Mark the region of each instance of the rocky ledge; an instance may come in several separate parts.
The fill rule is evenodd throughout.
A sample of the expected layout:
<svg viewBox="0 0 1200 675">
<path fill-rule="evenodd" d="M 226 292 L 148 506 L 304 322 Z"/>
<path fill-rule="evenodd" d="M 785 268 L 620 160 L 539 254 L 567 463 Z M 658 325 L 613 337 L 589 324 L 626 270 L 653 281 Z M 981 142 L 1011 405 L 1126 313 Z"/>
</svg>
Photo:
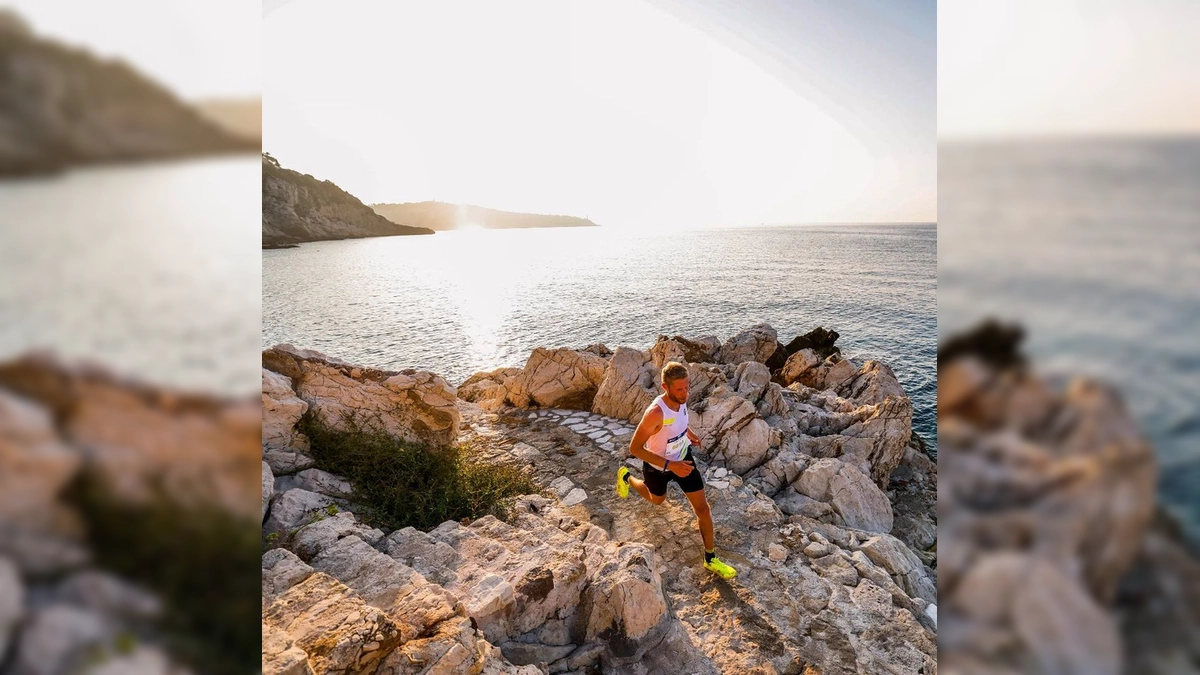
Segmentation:
<svg viewBox="0 0 1200 675">
<path fill-rule="evenodd" d="M 837 333 L 822 331 L 782 344 L 771 327 L 761 323 L 726 340 L 661 336 L 648 352 L 629 348 L 535 349 L 524 366 L 476 374 L 456 389 L 431 372 L 375 370 L 284 345 L 263 352 L 263 534 L 288 531 L 287 548 L 272 548 L 263 555 L 263 672 L 480 673 L 936 673 L 936 467 L 911 434 L 912 405 L 888 365 L 845 358 L 833 344 Z M 545 492 L 520 498 L 508 523 L 489 516 L 468 523 L 446 522 L 430 531 L 379 531 L 355 517 L 352 487 L 343 479 L 316 469 L 296 423 L 308 411 L 330 423 L 360 414 L 385 432 L 426 443 L 466 442 L 484 459 L 526 466 Z M 657 508 L 636 497 L 617 499 L 611 482 L 620 463 L 640 464 L 627 453 L 633 425 L 657 392 L 656 373 L 670 359 L 689 367 L 694 430 L 703 438 L 700 466 L 705 471 L 719 551 L 740 573 L 728 583 L 704 571 L 696 519 L 676 486 Z"/>
<path fill-rule="evenodd" d="M 1023 333 L 1018 327 L 989 322 L 946 342 L 939 350 L 938 420 L 942 478 L 940 535 L 944 542 L 939 587 L 945 623 L 940 642 L 942 662 L 948 671 L 988 674 L 1029 673 L 1095 675 L 1189 673 L 1200 663 L 1200 620 L 1195 609 L 1200 599 L 1200 564 L 1161 517 L 1156 520 L 1156 457 L 1114 389 L 1092 380 L 1052 381 L 1037 375 L 1018 349 Z"/>
</svg>

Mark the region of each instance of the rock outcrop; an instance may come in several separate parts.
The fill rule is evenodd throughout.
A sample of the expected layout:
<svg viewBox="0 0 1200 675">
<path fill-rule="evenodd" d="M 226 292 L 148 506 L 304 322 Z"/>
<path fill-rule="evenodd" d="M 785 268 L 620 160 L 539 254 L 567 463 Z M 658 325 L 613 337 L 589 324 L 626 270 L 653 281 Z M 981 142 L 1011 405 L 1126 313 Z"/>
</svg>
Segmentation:
<svg viewBox="0 0 1200 675">
<path fill-rule="evenodd" d="M 745 477 L 773 460 L 805 456 L 836 459 L 856 467 L 882 490 L 887 488 L 892 471 L 900 464 L 911 436 L 912 404 L 889 367 L 873 360 L 858 364 L 831 347 L 837 333 L 818 329 L 792 343 L 815 344 L 830 355 L 824 362 L 809 347 L 797 351 L 774 373 L 764 362 L 776 347 L 776 331 L 764 323 L 738 333 L 723 344 L 713 337 L 695 339 L 661 336 L 648 352 L 621 346 L 608 358 L 587 350 L 537 348 L 523 369 L 506 368 L 474 375 L 464 382 L 462 397 L 493 413 L 510 406 L 520 409 L 568 408 L 582 409 L 636 423 L 658 392 L 658 370 L 671 359 L 688 364 L 691 383 L 690 408 L 694 415 L 693 428 L 700 436 L 707 459 Z M 891 514 L 871 519 L 871 527 L 891 527 Z M 771 478 L 766 486 L 772 497 L 788 486 Z M 773 463 L 772 476 L 779 477 L 781 469 L 795 478 L 803 466 L 785 470 Z"/>
<path fill-rule="evenodd" d="M 1143 548 L 1143 537 L 1155 509 L 1155 463 L 1153 454 L 1117 395 L 1109 387 L 1080 379 L 1059 390 L 1036 376 L 1015 350 L 1020 332 L 984 330 L 979 339 L 951 341 L 952 351 L 939 358 L 939 453 L 943 484 L 939 500 L 942 547 L 938 581 L 948 628 L 941 637 L 944 664 L 971 672 L 1121 673 L 1126 671 L 1117 622 L 1111 611 L 1120 583 Z"/>
<path fill-rule="evenodd" d="M 264 647 L 264 672 L 286 672 L 316 650 L 307 619 L 283 610 L 285 604 L 312 615 L 310 593 L 328 593 L 332 607 L 358 598 L 380 614 L 355 605 L 333 613 L 323 630 L 347 645 L 374 645 L 339 655 L 339 669 L 379 663 L 379 673 L 429 668 L 437 672 L 701 672 L 936 672 L 936 543 L 911 547 L 925 530 L 911 523 L 900 538 L 889 535 L 895 521 L 886 489 L 893 469 L 921 490 L 927 510 L 907 509 L 908 520 L 933 523 L 934 465 L 909 445 L 910 404 L 886 366 L 848 362 L 847 377 L 820 391 L 797 382 L 784 388 L 765 361 L 779 348 L 774 331 L 762 324 L 726 341 L 661 336 L 652 349 L 538 349 L 522 369 L 506 368 L 474 375 L 457 388 L 460 435 L 480 460 L 524 465 L 546 492 L 519 498 L 507 522 L 490 515 L 471 522 L 447 522 L 426 533 L 410 528 L 389 532 L 374 529 L 346 510 L 336 478 L 310 469 L 276 472 L 264 531 L 293 532 L 264 557 Z M 658 390 L 657 369 L 671 358 L 688 363 L 694 428 L 704 439 L 700 457 L 721 555 L 740 570 L 736 581 L 726 583 L 703 570 L 695 516 L 679 494 L 656 508 L 635 495 L 620 501 L 612 491 L 612 477 L 621 462 L 641 466 L 627 453 L 633 425 Z M 264 352 L 264 369 L 291 379 L 293 390 L 316 414 L 322 404 L 306 390 L 308 374 L 324 368 L 336 369 L 347 400 L 371 399 L 379 380 L 364 368 L 288 348 Z M 275 402 L 271 451 L 297 445 L 282 379 L 264 374 L 264 396 Z M 404 416 L 386 431 L 405 438 Z"/>
<path fill-rule="evenodd" d="M 354 366 L 309 350 L 296 349 L 290 345 L 279 345 L 263 352 L 263 367 L 276 374 L 286 376 L 295 394 L 321 422 L 333 429 L 345 429 L 348 424 L 356 424 L 361 430 L 378 431 L 414 442 L 442 446 L 452 443 L 458 435 L 460 416 L 456 406 L 456 391 L 440 377 L 429 372 L 416 370 L 390 371 Z M 299 410 L 293 402 L 291 407 L 271 416 L 273 448 L 282 439 L 296 439 L 279 428 Z M 264 397 L 285 404 L 289 400 L 287 392 L 277 387 L 287 382 L 281 378 L 264 376 Z M 263 435 L 264 449 L 269 440 Z"/>
<path fill-rule="evenodd" d="M 275 247 L 303 242 L 383 236 L 433 234 L 431 229 L 397 224 L 376 213 L 358 199 L 327 180 L 321 181 L 310 175 L 284 168 L 273 158 L 264 153 L 262 160 L 262 242 L 264 247 Z"/>
<path fill-rule="evenodd" d="M 65 443 L 114 490 L 131 501 L 148 501 L 161 489 L 183 504 L 219 504 L 229 511 L 252 518 L 253 449 L 261 438 L 261 415 L 256 401 L 224 400 L 213 397 L 172 392 L 122 379 L 97 366 L 67 365 L 47 355 L 35 354 L 0 364 L 0 389 L 6 389 L 43 409 Z M 37 419 L 41 416 L 21 414 L 27 420 Z M 43 468 L 38 473 L 50 476 Z"/>
<path fill-rule="evenodd" d="M 87 51 L 38 36 L 15 13 L 4 9 L 0 19 L 0 72 L 4 73 L 5 104 L 0 107 L 0 175 L 14 176 L 45 173 L 83 165 L 237 152 L 258 152 L 258 139 L 248 139 L 224 132 L 167 91 L 121 61 L 101 58 Z"/>
<path fill-rule="evenodd" d="M 520 374 L 508 382 L 506 399 L 517 408 L 542 407 L 555 407 L 590 410 L 608 364 L 605 358 L 585 350 L 557 349 L 550 350 L 539 347 L 533 351 Z"/>
</svg>

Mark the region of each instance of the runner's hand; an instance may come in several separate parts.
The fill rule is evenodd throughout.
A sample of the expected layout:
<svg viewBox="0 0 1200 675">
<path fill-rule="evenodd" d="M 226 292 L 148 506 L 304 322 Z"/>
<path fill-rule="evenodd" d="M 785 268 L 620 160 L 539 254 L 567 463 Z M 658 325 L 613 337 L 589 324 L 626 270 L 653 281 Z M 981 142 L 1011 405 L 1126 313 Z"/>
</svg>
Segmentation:
<svg viewBox="0 0 1200 675">
<path fill-rule="evenodd" d="M 682 478 L 688 476 L 695 466 L 689 462 L 681 461 L 671 461 L 670 463 L 669 470 L 677 476 Z"/>
</svg>

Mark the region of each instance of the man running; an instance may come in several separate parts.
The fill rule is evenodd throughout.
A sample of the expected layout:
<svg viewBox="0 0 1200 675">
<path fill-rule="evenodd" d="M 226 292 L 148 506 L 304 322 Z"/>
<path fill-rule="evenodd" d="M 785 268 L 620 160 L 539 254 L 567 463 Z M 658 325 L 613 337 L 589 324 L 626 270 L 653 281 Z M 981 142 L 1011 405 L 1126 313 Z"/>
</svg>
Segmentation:
<svg viewBox="0 0 1200 675">
<path fill-rule="evenodd" d="M 713 526 L 710 509 L 705 496 L 703 481 L 692 456 L 692 446 L 699 448 L 700 439 L 688 426 L 689 417 L 686 402 L 689 394 L 688 372 L 685 366 L 677 362 L 669 362 L 662 368 L 661 379 L 664 392 L 647 408 L 631 441 L 630 455 L 642 460 L 644 481 L 630 477 L 628 466 L 622 465 L 617 472 L 616 490 L 619 498 L 627 498 L 630 485 L 645 499 L 656 505 L 664 502 L 668 483 L 673 480 L 680 486 L 697 516 L 705 553 L 704 567 L 726 579 L 734 578 L 738 572 L 715 556 Z"/>
</svg>

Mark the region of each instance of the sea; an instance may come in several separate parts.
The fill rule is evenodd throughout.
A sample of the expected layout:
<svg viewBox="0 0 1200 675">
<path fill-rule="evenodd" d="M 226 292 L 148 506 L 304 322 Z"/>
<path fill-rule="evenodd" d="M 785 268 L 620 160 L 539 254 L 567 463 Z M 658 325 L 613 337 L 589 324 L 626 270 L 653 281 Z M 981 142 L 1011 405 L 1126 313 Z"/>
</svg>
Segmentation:
<svg viewBox="0 0 1200 675">
<path fill-rule="evenodd" d="M 1200 137 L 1146 139 L 1108 138 L 943 144 L 939 147 L 938 332 L 943 339 L 989 316 L 1023 325 L 1026 333 L 1025 349 L 1039 370 L 1063 377 L 1082 375 L 1116 386 L 1157 452 L 1160 471 L 1160 501 L 1183 526 L 1192 543 L 1200 546 Z"/>
<path fill-rule="evenodd" d="M 260 224 L 261 210 L 261 158 L 254 154 L 80 169 L 49 176 L 0 181 L 0 362 L 34 351 L 50 352 L 65 360 L 96 363 L 121 377 L 182 390 L 237 397 L 253 396 L 260 389 L 259 346 L 261 306 Z"/>
<path fill-rule="evenodd" d="M 648 349 L 659 335 L 716 336 L 722 341 L 761 321 L 773 326 L 783 343 L 818 326 L 838 331 L 842 353 L 859 360 L 874 359 L 889 364 L 914 402 L 914 429 L 932 445 L 936 442 L 937 232 L 936 224 L 838 225 L 650 231 L 605 227 L 450 231 L 427 235 L 305 243 L 296 248 L 262 251 L 262 348 L 284 343 L 316 350 L 348 361 L 386 369 L 419 368 L 440 374 L 455 386 L 477 371 L 523 365 L 535 347 L 583 347 L 594 343 Z"/>
</svg>

